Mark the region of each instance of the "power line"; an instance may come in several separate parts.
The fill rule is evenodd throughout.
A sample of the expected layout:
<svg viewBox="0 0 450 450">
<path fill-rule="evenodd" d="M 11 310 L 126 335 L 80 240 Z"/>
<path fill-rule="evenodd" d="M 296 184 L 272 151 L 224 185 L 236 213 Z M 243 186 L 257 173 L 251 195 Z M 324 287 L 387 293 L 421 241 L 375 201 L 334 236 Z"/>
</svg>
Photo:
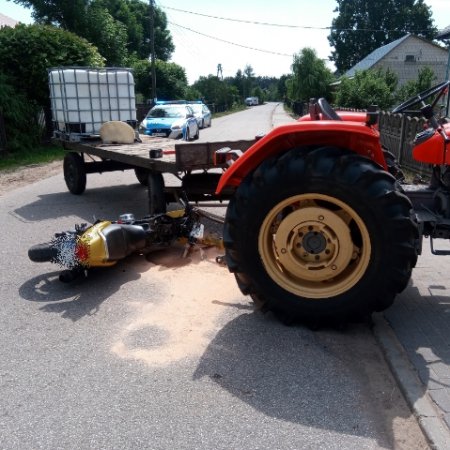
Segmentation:
<svg viewBox="0 0 450 450">
<path fill-rule="evenodd" d="M 309 29 L 314 30 L 325 30 L 341 32 L 350 31 L 373 32 L 384 31 L 382 32 L 398 31 L 397 29 L 391 30 L 381 29 L 359 28 L 358 29 L 352 28 L 336 28 L 331 26 L 323 27 L 309 26 L 301 25 L 281 24 L 265 22 L 255 21 L 246 20 L 226 17 L 211 15 L 175 8 L 167 6 L 160 5 L 162 8 L 175 11 L 193 15 L 216 19 L 247 24 L 248 24 L 277 27 L 284 28 Z M 430 31 L 425 29 L 426 30 L 401 30 L 405 33 L 416 33 Z"/>
<path fill-rule="evenodd" d="M 167 6 L 162 6 L 163 8 L 179 12 L 210 18 L 235 22 L 250 24 L 269 26 L 289 28 L 298 28 L 313 29 L 317 29 L 321 30 L 330 29 L 330 27 L 323 27 L 301 26 L 297 25 L 277 24 L 264 22 L 252 21 L 247 20 L 230 18 L 218 16 L 209 15 L 191 11 L 188 11 L 180 9 Z"/>
<path fill-rule="evenodd" d="M 260 49 L 232 42 L 199 32 L 190 28 L 182 26 L 178 24 L 168 21 L 168 23 L 177 27 L 187 30 L 205 37 L 219 41 L 225 43 L 239 47 L 252 50 L 261 52 L 275 55 L 288 57 L 292 57 L 294 55 L 290 54 L 282 53 L 273 51 Z"/>
</svg>

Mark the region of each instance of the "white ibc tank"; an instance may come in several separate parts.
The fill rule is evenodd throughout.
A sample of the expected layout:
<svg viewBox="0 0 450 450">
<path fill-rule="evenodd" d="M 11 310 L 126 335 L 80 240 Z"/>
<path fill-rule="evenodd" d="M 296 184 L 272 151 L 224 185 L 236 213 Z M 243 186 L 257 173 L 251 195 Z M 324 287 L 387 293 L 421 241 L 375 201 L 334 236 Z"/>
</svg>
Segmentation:
<svg viewBox="0 0 450 450">
<path fill-rule="evenodd" d="M 133 75 L 129 69 L 115 68 L 102 68 L 62 67 L 49 69 L 49 83 L 52 114 L 56 131 L 72 134 L 89 135 L 98 135 L 102 124 L 106 122 L 115 120 L 127 122 L 134 127 L 136 123 L 136 113 L 134 80 Z"/>
</svg>

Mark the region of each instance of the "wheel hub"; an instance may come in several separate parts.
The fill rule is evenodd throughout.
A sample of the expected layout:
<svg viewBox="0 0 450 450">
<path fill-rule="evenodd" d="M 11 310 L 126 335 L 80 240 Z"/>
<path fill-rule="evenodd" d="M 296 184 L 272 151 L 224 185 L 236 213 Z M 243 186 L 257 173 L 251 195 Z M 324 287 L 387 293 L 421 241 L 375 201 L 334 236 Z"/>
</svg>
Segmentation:
<svg viewBox="0 0 450 450">
<path fill-rule="evenodd" d="M 353 245 L 348 227 L 342 218 L 332 211 L 317 207 L 298 208 L 282 220 L 277 231 L 274 242 L 278 258 L 283 267 L 296 277 L 313 281 L 323 281 L 334 277 L 347 267 L 353 254 Z"/>
<path fill-rule="evenodd" d="M 354 210 L 344 203 L 334 198 L 320 194 L 304 194 L 287 199 L 275 206 L 267 216 L 260 231 L 259 246 L 263 262 L 270 276 L 284 288 L 301 296 L 312 298 L 323 298 L 335 295 L 347 290 L 357 282 L 363 274 L 370 258 L 370 240 L 365 226 Z"/>
<path fill-rule="evenodd" d="M 324 251 L 327 243 L 326 239 L 322 233 L 318 231 L 310 231 L 304 236 L 303 241 L 303 247 L 307 253 L 318 254 Z"/>
</svg>

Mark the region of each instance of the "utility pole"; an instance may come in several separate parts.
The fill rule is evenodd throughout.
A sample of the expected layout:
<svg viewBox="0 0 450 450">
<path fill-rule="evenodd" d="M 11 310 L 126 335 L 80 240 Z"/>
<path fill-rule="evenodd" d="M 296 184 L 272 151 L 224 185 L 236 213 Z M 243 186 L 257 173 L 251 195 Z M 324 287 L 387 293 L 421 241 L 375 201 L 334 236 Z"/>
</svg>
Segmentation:
<svg viewBox="0 0 450 450">
<path fill-rule="evenodd" d="M 154 30 L 155 28 L 154 24 L 155 12 L 155 7 L 154 0 L 149 0 L 150 6 L 150 28 L 151 50 L 151 61 L 152 83 L 152 100 L 153 104 L 155 103 L 157 98 L 156 93 L 156 79 L 155 56 L 155 34 Z"/>
<path fill-rule="evenodd" d="M 219 63 L 217 67 L 217 78 L 219 78 L 219 73 L 220 75 L 220 79 L 223 80 L 222 64 Z"/>
</svg>

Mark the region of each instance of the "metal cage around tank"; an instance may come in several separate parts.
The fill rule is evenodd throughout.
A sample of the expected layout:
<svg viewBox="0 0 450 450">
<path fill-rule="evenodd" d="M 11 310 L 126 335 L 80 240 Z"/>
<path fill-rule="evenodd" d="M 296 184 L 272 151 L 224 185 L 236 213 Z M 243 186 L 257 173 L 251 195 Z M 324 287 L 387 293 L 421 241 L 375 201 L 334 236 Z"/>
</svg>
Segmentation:
<svg viewBox="0 0 450 450">
<path fill-rule="evenodd" d="M 103 123 L 113 120 L 127 122 L 134 128 L 136 127 L 136 110 L 134 78 L 131 69 L 110 67 L 106 68 L 78 67 L 74 66 L 48 69 L 50 95 L 54 132 L 55 136 L 65 140 L 78 141 L 85 137 L 98 136 Z"/>
</svg>

